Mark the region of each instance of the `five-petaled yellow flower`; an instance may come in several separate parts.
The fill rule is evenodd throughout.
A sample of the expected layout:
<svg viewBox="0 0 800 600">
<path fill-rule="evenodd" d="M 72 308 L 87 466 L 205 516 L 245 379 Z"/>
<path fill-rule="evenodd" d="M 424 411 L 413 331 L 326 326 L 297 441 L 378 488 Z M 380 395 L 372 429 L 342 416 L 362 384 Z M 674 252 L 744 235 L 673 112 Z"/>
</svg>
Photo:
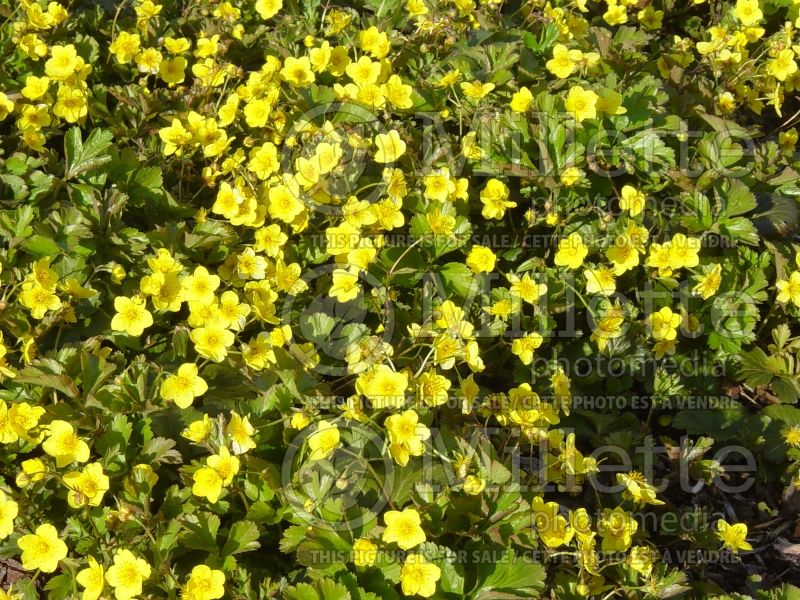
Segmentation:
<svg viewBox="0 0 800 600">
<path fill-rule="evenodd" d="M 128 335 L 136 337 L 140 336 L 146 328 L 150 327 L 153 323 L 153 319 L 152 314 L 145 308 L 145 301 L 142 297 L 135 296 L 132 298 L 121 296 L 115 299 L 114 304 L 115 310 L 117 311 L 111 322 L 111 328 L 115 331 L 123 331 Z"/>
<path fill-rule="evenodd" d="M 729 548 L 732 552 L 737 553 L 741 550 L 749 551 L 753 549 L 751 545 L 746 540 L 748 531 L 747 526 L 743 523 L 730 524 L 721 518 L 716 525 L 716 535 L 723 543 L 723 547 Z"/>
</svg>

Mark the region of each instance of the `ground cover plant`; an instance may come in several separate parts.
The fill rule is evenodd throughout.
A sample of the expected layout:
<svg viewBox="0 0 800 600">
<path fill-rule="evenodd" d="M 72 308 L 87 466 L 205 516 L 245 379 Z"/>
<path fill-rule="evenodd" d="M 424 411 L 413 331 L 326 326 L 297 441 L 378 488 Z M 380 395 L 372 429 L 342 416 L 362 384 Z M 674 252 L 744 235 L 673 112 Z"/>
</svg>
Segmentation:
<svg viewBox="0 0 800 600">
<path fill-rule="evenodd" d="M 322 0 L 0 0 L 0 599 L 83 598 L 358 600 L 404 598 L 721 598 L 800 599 L 800 259 L 798 162 L 800 3 L 796 0 L 356 0 L 348 3 Z"/>
</svg>

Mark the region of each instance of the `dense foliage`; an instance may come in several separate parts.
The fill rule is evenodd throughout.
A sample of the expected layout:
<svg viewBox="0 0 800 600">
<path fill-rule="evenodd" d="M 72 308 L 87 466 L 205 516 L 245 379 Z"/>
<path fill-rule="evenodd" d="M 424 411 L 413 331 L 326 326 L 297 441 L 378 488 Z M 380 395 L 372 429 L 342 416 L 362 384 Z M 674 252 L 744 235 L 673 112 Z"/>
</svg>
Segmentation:
<svg viewBox="0 0 800 600">
<path fill-rule="evenodd" d="M 0 5 L 0 540 L 0 598 L 128 598 L 355 600 L 386 598 L 800 598 L 800 427 L 800 216 L 796 124 L 800 119 L 800 2 L 793 0 L 360 0 L 342 3 L 323 0 L 1 0 Z"/>
</svg>

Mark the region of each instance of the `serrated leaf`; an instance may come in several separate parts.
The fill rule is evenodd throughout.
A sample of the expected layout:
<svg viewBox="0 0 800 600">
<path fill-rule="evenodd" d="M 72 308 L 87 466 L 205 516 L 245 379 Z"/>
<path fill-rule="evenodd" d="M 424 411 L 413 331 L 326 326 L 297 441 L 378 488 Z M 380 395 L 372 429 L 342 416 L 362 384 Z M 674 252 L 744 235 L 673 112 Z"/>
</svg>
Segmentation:
<svg viewBox="0 0 800 600">
<path fill-rule="evenodd" d="M 113 136 L 111 132 L 100 129 L 93 129 L 87 139 L 83 142 L 80 128 L 72 127 L 65 136 L 65 179 L 69 180 L 100 166 L 111 160 L 111 155 L 102 153 L 110 146 Z"/>
<path fill-rule="evenodd" d="M 244 520 L 234 524 L 229 533 L 228 539 L 222 551 L 222 556 L 227 556 L 255 550 L 260 547 L 258 540 L 260 533 L 257 526 L 254 522 Z"/>
<path fill-rule="evenodd" d="M 194 515 L 187 515 L 186 520 L 186 525 L 187 533 L 181 536 L 181 544 L 191 549 L 202 550 L 214 555 L 218 554 L 218 549 L 216 538 L 220 523 L 219 517 L 213 514 L 204 512 Z"/>
<path fill-rule="evenodd" d="M 475 600 L 487 600 L 500 597 L 513 598 L 536 598 L 544 588 L 546 574 L 542 565 L 516 556 L 512 550 L 507 550 L 503 559 L 493 562 L 483 562 L 478 567 L 478 582 L 471 595 Z"/>
</svg>

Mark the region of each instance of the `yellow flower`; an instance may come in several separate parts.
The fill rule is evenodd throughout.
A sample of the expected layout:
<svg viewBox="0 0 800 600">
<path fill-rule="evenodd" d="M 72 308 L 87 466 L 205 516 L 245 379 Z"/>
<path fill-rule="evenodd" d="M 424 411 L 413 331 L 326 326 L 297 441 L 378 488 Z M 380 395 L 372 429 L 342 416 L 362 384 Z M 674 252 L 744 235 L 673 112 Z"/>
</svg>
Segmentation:
<svg viewBox="0 0 800 600">
<path fill-rule="evenodd" d="M 199 58 L 207 58 L 215 56 L 219 49 L 219 41 L 220 37 L 217 33 L 210 37 L 202 36 L 197 40 L 197 47 L 194 54 Z"/>
<path fill-rule="evenodd" d="M 366 30 L 359 32 L 359 44 L 362 50 L 368 53 L 376 59 L 382 59 L 387 55 L 391 47 L 388 35 L 384 32 L 380 31 L 377 27 L 371 26 Z"/>
<path fill-rule="evenodd" d="M 169 53 L 174 54 L 180 54 L 188 51 L 191 47 L 191 42 L 186 38 L 182 38 L 166 37 L 164 40 L 164 46 Z"/>
<path fill-rule="evenodd" d="M 13 500 L 6 496 L 4 492 L 0 491 L 0 539 L 4 539 L 8 537 L 13 533 L 14 527 L 14 520 L 18 514 L 18 504 Z"/>
<path fill-rule="evenodd" d="M 250 159 L 247 165 L 247 169 L 255 174 L 261 180 L 266 180 L 279 169 L 280 165 L 278 158 L 276 146 L 270 142 L 266 142 L 261 146 L 254 148 L 250 154 Z"/>
<path fill-rule="evenodd" d="M 280 11 L 283 6 L 283 0 L 256 0 L 255 5 L 255 10 L 258 12 L 262 19 L 267 20 L 273 17 Z"/>
<path fill-rule="evenodd" d="M 778 280 L 776 283 L 776 287 L 778 292 L 776 301 L 786 303 L 791 302 L 800 307 L 800 271 L 793 271 L 787 280 Z"/>
<path fill-rule="evenodd" d="M 420 525 L 421 521 L 419 513 L 413 508 L 408 508 L 401 511 L 391 510 L 384 513 L 384 522 L 386 526 L 382 535 L 382 540 L 386 543 L 396 543 L 403 550 L 408 550 L 425 542 L 426 537 L 424 532 Z"/>
<path fill-rule="evenodd" d="M 135 6 L 135 10 L 137 17 L 137 27 L 140 29 L 144 29 L 150 19 L 157 17 L 160 13 L 162 9 L 162 5 L 156 4 L 151 0 L 144 0 L 137 6 Z"/>
<path fill-rule="evenodd" d="M 671 241 L 669 251 L 669 264 L 672 269 L 689 268 L 696 267 L 699 263 L 699 257 L 698 255 L 701 244 L 700 238 L 689 238 L 683 234 L 679 233 L 674 235 Z"/>
<path fill-rule="evenodd" d="M 153 324 L 153 319 L 151 314 L 145 307 L 145 301 L 142 297 L 135 296 L 132 298 L 121 296 L 114 299 L 114 305 L 116 313 L 111 322 L 111 328 L 115 331 L 123 331 L 128 335 L 135 337 L 140 336 L 146 328 Z"/>
<path fill-rule="evenodd" d="M 218 454 L 209 456 L 206 461 L 208 467 L 211 467 L 219 475 L 222 485 L 227 486 L 233 481 L 233 477 L 238 473 L 240 466 L 240 460 L 235 456 L 231 455 L 227 447 L 223 446 L 219 450 Z"/>
<path fill-rule="evenodd" d="M 570 187 L 582 179 L 583 175 L 582 171 L 576 167 L 572 166 L 565 169 L 561 174 L 559 178 L 560 183 L 566 187 Z"/>
<path fill-rule="evenodd" d="M 578 539 L 579 542 L 584 542 L 592 539 L 596 535 L 592 530 L 592 520 L 585 508 L 580 508 L 574 511 L 569 511 L 569 523 Z"/>
<path fill-rule="evenodd" d="M 252 128 L 262 128 L 267 124 L 272 108 L 272 102 L 267 98 L 252 99 L 246 103 L 244 110 L 245 119 L 248 126 Z"/>
<path fill-rule="evenodd" d="M 346 74 L 352 79 L 355 84 L 362 88 L 377 83 L 381 72 L 381 63 L 373 60 L 366 56 L 361 56 L 357 62 L 352 62 L 348 64 L 345 70 Z"/>
<path fill-rule="evenodd" d="M 606 267 L 601 267 L 597 269 L 588 269 L 584 270 L 584 276 L 586 279 L 586 291 L 590 294 L 600 294 L 606 296 L 613 294 L 616 289 L 616 285 L 614 275 L 614 271 Z"/>
<path fill-rule="evenodd" d="M 194 421 L 181 433 L 182 436 L 197 444 L 201 443 L 207 439 L 211 433 L 212 423 L 208 415 L 204 414 L 202 419 Z"/>
<path fill-rule="evenodd" d="M 404 84 L 398 75 L 391 75 L 383 86 L 384 93 L 388 101 L 396 108 L 404 110 L 413 107 L 413 102 L 412 98 L 413 90 L 412 85 Z"/>
<path fill-rule="evenodd" d="M 83 594 L 81 596 L 81 600 L 98 600 L 102 594 L 104 586 L 105 578 L 104 580 L 105 571 L 102 565 L 98 563 L 94 557 L 88 556 L 88 566 L 77 573 L 76 578 L 77 583 L 84 588 Z"/>
<path fill-rule="evenodd" d="M 436 582 L 441 578 L 441 570 L 436 564 L 428 563 L 423 555 L 417 554 L 408 555 L 401 570 L 400 579 L 403 594 L 407 596 L 418 595 L 426 598 L 432 596 L 436 591 Z"/>
<path fill-rule="evenodd" d="M 790 427 L 786 427 L 781 432 L 787 445 L 794 447 L 800 447 L 800 425 L 797 424 Z"/>
<path fill-rule="evenodd" d="M 533 101 L 533 96 L 530 90 L 526 87 L 521 87 L 518 91 L 514 93 L 509 106 L 512 111 L 516 113 L 524 113 L 529 109 Z"/>
<path fill-rule="evenodd" d="M 508 200 L 509 194 L 509 188 L 505 183 L 497 179 L 493 178 L 488 181 L 486 185 L 480 194 L 480 199 L 483 205 L 482 212 L 482 216 L 487 219 L 501 219 L 505 214 L 506 210 L 517 206 L 517 203 Z"/>
<path fill-rule="evenodd" d="M 355 539 L 352 550 L 353 561 L 356 566 L 361 567 L 368 567 L 374 565 L 377 557 L 377 546 L 369 540 L 364 538 Z"/>
<path fill-rule="evenodd" d="M 136 64 L 139 71 L 146 74 L 155 74 L 159 73 L 161 61 L 163 57 L 160 51 L 154 48 L 147 48 L 135 56 L 134 61 Z"/>
<path fill-rule="evenodd" d="M 185 72 L 188 62 L 184 57 L 178 56 L 177 57 L 169 58 L 161 61 L 158 67 L 158 74 L 164 82 L 171 85 L 175 85 L 183 82 L 185 78 Z"/>
<path fill-rule="evenodd" d="M 400 137 L 399 133 L 395 130 L 391 130 L 386 134 L 381 133 L 375 136 L 374 142 L 377 150 L 374 156 L 375 161 L 381 163 L 393 163 L 406 152 L 406 143 Z"/>
<path fill-rule="evenodd" d="M 635 471 L 625 473 L 618 473 L 616 476 L 618 484 L 626 486 L 622 494 L 623 498 L 630 499 L 636 503 L 643 504 L 661 505 L 665 503 L 657 499 L 656 494 L 656 488 L 652 485 L 648 483 L 643 474 Z"/>
<path fill-rule="evenodd" d="M 720 287 L 722 278 L 721 274 L 722 268 L 720 264 L 715 264 L 703 267 L 703 275 L 697 279 L 697 283 L 692 290 L 695 294 L 700 295 L 704 300 L 709 298 L 715 294 Z"/>
<path fill-rule="evenodd" d="M 425 4 L 424 0 L 406 0 L 406 9 L 410 16 L 417 17 L 423 16 L 429 14 L 429 9 Z"/>
<path fill-rule="evenodd" d="M 619 25 L 627 22 L 627 6 L 620 4 L 609 4 L 607 11 L 603 15 L 603 20 L 610 25 Z"/>
<path fill-rule="evenodd" d="M 109 47 L 109 51 L 113 54 L 117 62 L 121 64 L 128 64 L 139 52 L 141 42 L 139 34 L 132 34 L 125 31 L 121 31 Z"/>
<path fill-rule="evenodd" d="M 180 280 L 184 295 L 183 299 L 190 303 L 194 302 L 207 305 L 213 303 L 215 298 L 214 293 L 220 284 L 220 278 L 216 275 L 211 275 L 204 266 L 197 266 L 192 275 L 182 277 Z"/>
<path fill-rule="evenodd" d="M 22 471 L 17 474 L 15 481 L 18 487 L 23 488 L 35 482 L 42 480 L 47 472 L 47 468 L 39 458 L 25 460 L 21 462 Z"/>
<path fill-rule="evenodd" d="M 528 365 L 532 363 L 533 357 L 535 350 L 539 348 L 543 342 L 543 338 L 540 334 L 533 332 L 514 339 L 512 342 L 511 350 L 513 354 L 519 357 L 523 364 Z"/>
<path fill-rule="evenodd" d="M 509 291 L 512 296 L 530 304 L 538 304 L 539 298 L 547 293 L 547 285 L 543 283 L 536 283 L 527 272 L 521 278 L 513 273 L 506 276 L 508 281 L 511 285 Z"/>
<path fill-rule="evenodd" d="M 106 571 L 105 578 L 109 585 L 113 588 L 116 600 L 128 600 L 141 594 L 143 582 L 151 576 L 151 567 L 145 560 L 136 557 L 129 549 L 116 550 L 113 561 L 113 565 Z"/>
<path fill-rule="evenodd" d="M 463 489 L 466 494 L 471 495 L 477 495 L 481 493 L 485 488 L 486 484 L 485 480 L 479 477 L 472 475 L 470 475 L 465 478 L 463 485 Z"/>
<path fill-rule="evenodd" d="M 613 510 L 605 508 L 598 522 L 598 532 L 603 537 L 602 546 L 602 551 L 625 551 L 630 547 L 632 540 L 632 535 L 638 530 L 638 522 L 619 506 Z"/>
<path fill-rule="evenodd" d="M 645 319 L 645 323 L 650 327 L 652 337 L 656 340 L 662 340 L 671 341 L 676 339 L 677 335 L 677 328 L 681 322 L 681 315 L 672 311 L 670 307 L 664 306 L 657 312 L 652 313 Z"/>
<path fill-rule="evenodd" d="M 576 269 L 580 267 L 588 253 L 588 249 L 584 244 L 582 238 L 579 233 L 574 232 L 566 238 L 559 240 L 558 250 L 554 258 L 555 265 L 560 266 L 564 266 L 570 269 Z"/>
<path fill-rule="evenodd" d="M 290 420 L 290 427 L 294 429 L 301 430 L 310 425 L 311 421 L 310 417 L 306 413 L 302 412 L 295 412 L 292 416 Z"/>
<path fill-rule="evenodd" d="M 9 116 L 13 111 L 15 107 L 14 103 L 4 92 L 0 92 L 0 120 L 2 120 Z"/>
<path fill-rule="evenodd" d="M 357 268 L 352 267 L 349 269 L 334 269 L 332 276 L 332 284 L 329 290 L 329 294 L 339 302 L 342 303 L 348 302 L 356 298 L 360 292 L 358 272 Z"/>
<path fill-rule="evenodd" d="M 766 67 L 768 73 L 780 81 L 785 81 L 787 77 L 794 73 L 799 69 L 794 59 L 794 52 L 790 49 L 783 49 L 776 54 L 775 57 L 768 61 Z"/>
<path fill-rule="evenodd" d="M 65 486 L 69 488 L 68 502 L 72 508 L 79 508 L 86 506 L 99 506 L 105 493 L 109 488 L 109 479 L 104 473 L 101 463 L 94 462 L 87 465 L 82 472 L 73 471 L 64 475 L 63 480 Z"/>
<path fill-rule="evenodd" d="M 192 493 L 197 496 L 207 498 L 212 504 L 217 502 L 222 491 L 223 486 L 223 482 L 222 478 L 215 469 L 209 466 L 205 466 L 200 468 L 193 473 L 193 480 Z"/>
<path fill-rule="evenodd" d="M 222 362 L 227 355 L 228 348 L 232 346 L 235 340 L 233 332 L 223 328 L 218 323 L 212 323 L 200 328 L 194 329 L 190 332 L 190 338 L 194 344 L 195 351 L 202 357 L 211 359 L 216 362 Z"/>
<path fill-rule="evenodd" d="M 36 319 L 42 319 L 48 311 L 54 311 L 58 310 L 62 307 L 62 303 L 56 294 L 37 283 L 27 282 L 22 284 L 22 291 L 19 296 L 20 304 L 31 311 L 31 316 Z"/>
<path fill-rule="evenodd" d="M 165 156 L 169 156 L 173 154 L 180 156 L 182 153 L 182 148 L 190 143 L 192 139 L 192 135 L 183 125 L 179 119 L 173 119 L 172 124 L 159 130 L 159 136 L 165 145 L 163 151 Z"/>
<path fill-rule="evenodd" d="M 36 105 L 26 105 L 22 107 L 21 115 L 17 123 L 20 130 L 27 131 L 38 131 L 51 124 L 51 118 L 49 113 L 47 104 L 41 103 Z"/>
<path fill-rule="evenodd" d="M 73 462 L 85 462 L 89 459 L 90 451 L 87 443 L 77 436 L 73 427 L 70 423 L 60 420 L 54 420 L 49 425 L 48 436 L 42 445 L 42 449 L 49 455 L 56 458 L 56 463 L 59 468 L 63 467 Z"/>
<path fill-rule="evenodd" d="M 656 557 L 653 549 L 645 546 L 634 546 L 631 550 L 627 561 L 631 568 L 640 574 L 644 577 L 649 577 L 652 571 L 654 558 Z"/>
<path fill-rule="evenodd" d="M 232 410 L 230 420 L 226 428 L 226 432 L 232 442 L 232 447 L 235 454 L 244 454 L 249 450 L 255 448 L 256 444 L 252 437 L 256 430 L 249 421 L 249 416 L 242 417 L 236 412 Z"/>
<path fill-rule="evenodd" d="M 576 121 L 581 122 L 586 119 L 595 119 L 597 114 L 596 107 L 598 96 L 594 91 L 584 89 L 580 86 L 572 86 L 565 101 L 565 109 L 574 117 Z"/>
<path fill-rule="evenodd" d="M 368 375 L 366 383 L 361 391 L 371 402 L 376 409 L 387 408 L 401 408 L 406 402 L 406 392 L 408 385 L 408 378 L 406 374 L 394 372 L 388 365 L 381 364 L 364 375 Z"/>
<path fill-rule="evenodd" d="M 596 107 L 596 111 L 609 115 L 618 115 L 625 114 L 627 110 L 622 104 L 623 97 L 620 93 L 608 88 L 602 88 L 599 92 Z"/>
<path fill-rule="evenodd" d="M 466 264 L 473 273 L 491 272 L 495 267 L 497 258 L 495 254 L 487 247 L 479 245 L 474 245 L 470 251 L 466 259 Z"/>
<path fill-rule="evenodd" d="M 634 217 L 641 213 L 644 210 L 646 199 L 645 195 L 634 187 L 629 185 L 624 185 L 621 191 L 620 200 L 620 209 L 629 211 L 631 216 Z"/>
<path fill-rule="evenodd" d="M 468 97 L 475 100 L 481 99 L 488 95 L 495 88 L 495 84 L 491 83 L 482 83 L 478 81 L 474 81 L 472 82 L 462 82 L 460 85 L 462 92 Z"/>
<path fill-rule="evenodd" d="M 444 376 L 431 372 L 425 372 L 420 375 L 418 379 L 418 397 L 426 406 L 439 406 L 446 403 L 449 399 L 448 392 L 451 386 L 451 382 Z M 470 326 L 461 320 L 455 325 L 455 329 L 459 329 L 463 325 Z"/>
<path fill-rule="evenodd" d="M 52 46 L 50 50 L 51 58 L 45 62 L 45 72 L 47 76 L 56 81 L 63 81 L 67 79 L 79 69 L 83 67 L 83 61 L 78 55 L 74 45 L 70 44 L 65 46 Z"/>
<path fill-rule="evenodd" d="M 721 519 L 717 523 L 717 528 L 716 535 L 723 543 L 723 548 L 727 547 L 733 552 L 737 554 L 739 550 L 749 551 L 753 549 L 751 545 L 746 541 L 748 530 L 746 525 L 742 523 L 737 523 L 732 525 Z"/>
<path fill-rule="evenodd" d="M 758 0 L 738 0 L 733 13 L 736 18 L 745 26 L 751 26 L 756 24 L 763 18 L 763 14 L 759 6 Z"/>
<path fill-rule="evenodd" d="M 560 79 L 566 78 L 573 73 L 582 56 L 581 50 L 570 50 L 562 44 L 556 44 L 553 49 L 553 58 L 547 61 L 546 66 L 547 70 Z"/>
<path fill-rule="evenodd" d="M 287 57 L 284 62 L 283 67 L 280 72 L 281 78 L 296 87 L 304 87 L 309 85 L 315 81 L 315 76 L 311 66 L 310 59 L 306 57 L 297 58 L 293 57 Z"/>
<path fill-rule="evenodd" d="M 727 114 L 732 113 L 736 106 L 735 96 L 730 92 L 726 92 L 719 93 L 716 99 L 716 103 L 718 108 L 722 113 Z"/>
<path fill-rule="evenodd" d="M 308 459 L 313 461 L 327 459 L 340 445 L 340 433 L 337 425 L 326 420 L 319 420 L 316 431 L 309 436 L 308 443 L 311 452 Z"/>
<path fill-rule="evenodd" d="M 300 190 L 298 185 L 294 178 L 287 174 L 282 178 L 282 183 L 270 188 L 268 194 L 269 201 L 268 206 L 268 212 L 270 216 L 289 224 L 293 223 L 297 217 L 303 213 L 305 206 L 300 198 Z"/>
<path fill-rule="evenodd" d="M 66 544 L 59 537 L 56 528 L 50 524 L 43 524 L 38 526 L 34 534 L 27 534 L 20 537 L 17 542 L 18 547 L 22 550 L 21 560 L 24 569 L 29 571 L 40 570 L 46 573 L 50 573 L 56 570 L 59 562 L 67 556 L 68 549 Z"/>
<path fill-rule="evenodd" d="M 198 374 L 198 369 L 196 365 L 192 363 L 185 363 L 180 366 L 176 375 L 171 375 L 161 384 L 160 393 L 163 399 L 168 401 L 172 401 L 180 408 L 188 408 L 192 403 L 194 398 L 202 395 L 207 391 L 208 387 L 206 383 Z"/>
<path fill-rule="evenodd" d="M 46 94 L 49 88 L 50 80 L 48 77 L 38 77 L 30 74 L 25 81 L 25 85 L 20 92 L 26 98 L 30 100 L 37 100 Z"/>
<path fill-rule="evenodd" d="M 661 28 L 664 15 L 664 11 L 656 10 L 652 6 L 648 6 L 636 14 L 639 21 L 645 29 L 653 30 L 657 30 Z"/>
<path fill-rule="evenodd" d="M 390 444 L 389 450 L 395 460 L 399 465 L 404 466 L 408 463 L 410 456 L 421 456 L 424 452 L 424 441 L 430 437 L 430 430 L 423 424 L 418 422 L 418 414 L 413 410 L 408 410 L 403 413 L 389 416 L 384 423 L 387 430 Z"/>
<path fill-rule="evenodd" d="M 433 172 L 423 177 L 423 184 L 425 185 L 424 196 L 429 199 L 444 202 L 456 191 L 456 185 L 450 176 L 450 172 L 448 168 L 444 167 Z"/>
<path fill-rule="evenodd" d="M 567 519 L 559 513 L 559 505 L 555 502 L 549 502 L 545 503 L 541 497 L 537 496 L 532 500 L 532 508 L 534 515 L 534 523 L 537 532 L 543 543 L 550 548 L 556 548 L 562 545 L 568 544 L 574 536 L 574 532 L 572 528 L 568 523 Z"/>
<path fill-rule="evenodd" d="M 225 593 L 225 574 L 219 570 L 214 570 L 205 565 L 197 565 L 192 570 L 181 598 L 188 600 L 215 600 L 221 598 Z"/>
</svg>

